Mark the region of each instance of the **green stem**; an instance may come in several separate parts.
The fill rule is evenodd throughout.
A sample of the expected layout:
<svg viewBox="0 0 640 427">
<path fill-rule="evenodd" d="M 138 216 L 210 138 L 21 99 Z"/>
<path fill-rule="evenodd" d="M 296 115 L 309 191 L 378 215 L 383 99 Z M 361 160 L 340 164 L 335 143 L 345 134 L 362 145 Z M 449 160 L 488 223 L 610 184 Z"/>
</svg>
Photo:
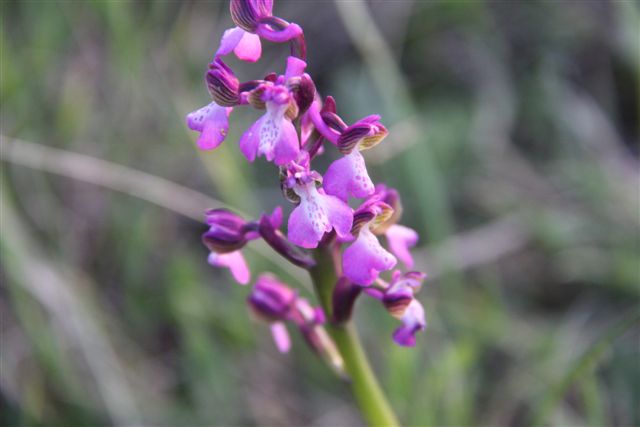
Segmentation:
<svg viewBox="0 0 640 427">
<path fill-rule="evenodd" d="M 345 369 L 350 379 L 351 388 L 363 417 L 370 426 L 399 426 L 397 419 L 386 398 L 369 363 L 359 338 L 354 324 L 350 321 L 341 325 L 327 323 L 327 330 L 333 339 L 345 363 Z M 335 266 L 330 250 L 326 248 L 317 250 L 315 256 L 317 264 L 310 271 L 316 292 L 328 319 L 332 316 L 332 296 L 337 278 Z"/>
</svg>

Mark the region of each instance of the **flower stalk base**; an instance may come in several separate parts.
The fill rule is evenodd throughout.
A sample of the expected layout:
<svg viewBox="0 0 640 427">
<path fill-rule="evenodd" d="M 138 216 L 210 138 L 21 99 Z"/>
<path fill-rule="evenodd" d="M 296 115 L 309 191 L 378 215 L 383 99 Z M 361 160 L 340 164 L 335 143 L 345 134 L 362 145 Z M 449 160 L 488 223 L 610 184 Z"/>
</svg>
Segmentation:
<svg viewBox="0 0 640 427">
<path fill-rule="evenodd" d="M 327 330 L 334 341 L 344 361 L 345 368 L 353 393 L 363 417 L 369 426 L 379 426 L 392 427 L 399 426 L 397 419 L 383 392 L 366 356 L 354 324 L 350 321 L 340 324 L 329 321 L 326 325 Z M 331 254 L 327 247 L 316 251 L 316 264 L 310 271 L 316 293 L 329 319 L 332 317 L 332 298 L 333 290 L 337 280 L 335 265 Z"/>
</svg>

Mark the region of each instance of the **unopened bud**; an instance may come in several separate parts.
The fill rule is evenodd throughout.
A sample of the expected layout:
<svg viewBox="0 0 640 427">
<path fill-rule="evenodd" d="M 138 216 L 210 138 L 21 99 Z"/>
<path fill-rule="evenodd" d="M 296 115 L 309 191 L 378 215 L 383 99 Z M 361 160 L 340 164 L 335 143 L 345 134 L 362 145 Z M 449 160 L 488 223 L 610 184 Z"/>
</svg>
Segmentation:
<svg viewBox="0 0 640 427">
<path fill-rule="evenodd" d="M 247 300 L 254 313 L 259 317 L 270 322 L 286 320 L 293 305 L 297 297 L 296 292 L 284 284 L 279 281 L 273 276 L 265 274 L 259 277 L 252 291 Z"/>
<path fill-rule="evenodd" d="M 239 81 L 230 68 L 220 59 L 216 58 L 214 62 L 210 64 L 210 68 L 207 72 L 205 78 L 208 90 L 214 100 L 218 105 L 231 107 L 239 104 L 240 94 L 239 88 L 240 86 Z"/>
<path fill-rule="evenodd" d="M 206 222 L 211 228 L 202 235 L 202 242 L 212 251 L 218 253 L 227 253 L 235 251 L 243 247 L 247 243 L 246 234 L 246 222 L 238 215 L 226 209 L 213 209 L 206 212 Z"/>
</svg>

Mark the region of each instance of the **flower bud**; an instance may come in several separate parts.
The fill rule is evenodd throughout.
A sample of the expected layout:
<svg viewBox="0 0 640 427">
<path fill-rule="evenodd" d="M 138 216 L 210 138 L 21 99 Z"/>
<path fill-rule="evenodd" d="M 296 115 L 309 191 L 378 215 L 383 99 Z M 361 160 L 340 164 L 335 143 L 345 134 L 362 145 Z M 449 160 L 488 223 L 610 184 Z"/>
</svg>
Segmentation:
<svg viewBox="0 0 640 427">
<path fill-rule="evenodd" d="M 234 23 L 246 31 L 250 32 L 254 32 L 261 18 L 272 14 L 273 0 L 231 0 L 230 5 L 230 11 Z"/>
<path fill-rule="evenodd" d="M 252 291 L 247 300 L 254 313 L 259 317 L 269 322 L 281 321 L 287 319 L 297 297 L 297 293 L 271 275 L 265 274 L 259 277 Z"/>
<path fill-rule="evenodd" d="M 234 106 L 238 104 L 240 99 L 239 81 L 232 71 L 220 58 L 216 58 L 213 63 L 209 64 L 209 69 L 205 76 L 208 90 L 216 103 L 222 106 Z"/>
<path fill-rule="evenodd" d="M 247 243 L 246 234 L 246 222 L 238 215 L 226 209 L 213 209 L 206 212 L 206 223 L 210 225 L 210 229 L 202 235 L 202 241 L 208 247 L 210 251 L 222 254 L 235 251 L 243 247 Z"/>
<path fill-rule="evenodd" d="M 315 97 L 316 90 L 314 82 L 308 74 L 305 73 L 300 76 L 292 77 L 287 83 L 292 93 L 299 110 L 299 114 L 303 114 L 309 108 Z"/>
<path fill-rule="evenodd" d="M 347 154 L 357 147 L 360 151 L 371 148 L 379 143 L 387 136 L 388 132 L 386 128 L 379 122 L 381 116 L 375 115 L 371 115 L 360 120 L 343 130 L 338 140 L 338 148 L 343 154 Z"/>
</svg>

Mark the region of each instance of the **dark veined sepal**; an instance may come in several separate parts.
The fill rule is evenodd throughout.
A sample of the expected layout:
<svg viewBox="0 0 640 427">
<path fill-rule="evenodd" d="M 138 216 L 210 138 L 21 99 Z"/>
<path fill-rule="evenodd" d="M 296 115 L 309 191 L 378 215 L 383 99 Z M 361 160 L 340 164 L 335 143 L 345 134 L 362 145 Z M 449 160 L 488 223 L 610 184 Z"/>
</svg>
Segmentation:
<svg viewBox="0 0 640 427">
<path fill-rule="evenodd" d="M 379 121 L 381 116 L 375 115 L 371 115 L 360 120 L 343 130 L 338 140 L 338 149 L 344 154 L 348 154 L 354 149 L 365 150 L 371 148 L 381 142 L 388 135 L 388 131 Z"/>
<path fill-rule="evenodd" d="M 361 205 L 354 213 L 353 225 L 351 232 L 353 236 L 357 236 L 362 227 L 368 224 L 370 229 L 374 229 L 388 220 L 393 214 L 393 208 L 387 204 L 375 198 L 372 198 Z"/>
<path fill-rule="evenodd" d="M 264 95 L 270 82 L 266 82 L 259 85 L 255 88 L 249 92 L 248 101 L 250 105 L 257 109 L 262 110 L 266 108 L 266 104 L 263 98 Z"/>
<path fill-rule="evenodd" d="M 217 104 L 222 106 L 231 107 L 237 105 L 240 99 L 240 85 L 239 81 L 233 72 L 220 58 L 216 58 L 210 65 L 205 77 L 207 88 L 212 97 Z"/>
<path fill-rule="evenodd" d="M 383 183 L 376 186 L 375 195 L 388 205 L 392 207 L 394 213 L 384 221 L 377 224 L 376 226 L 371 228 L 372 232 L 377 235 L 381 235 L 387 232 L 388 229 L 393 225 L 398 223 L 402 215 L 403 209 L 401 199 L 397 190 L 396 189 L 387 187 Z"/>
<path fill-rule="evenodd" d="M 234 23 L 246 31 L 254 32 L 261 18 L 272 15 L 273 0 L 230 0 L 230 11 Z"/>
<path fill-rule="evenodd" d="M 363 138 L 363 139 L 359 145 L 359 150 L 364 150 L 369 149 L 379 144 L 388 134 L 388 130 L 381 124 L 379 123 L 373 127 L 372 131 L 370 135 Z"/>
</svg>

